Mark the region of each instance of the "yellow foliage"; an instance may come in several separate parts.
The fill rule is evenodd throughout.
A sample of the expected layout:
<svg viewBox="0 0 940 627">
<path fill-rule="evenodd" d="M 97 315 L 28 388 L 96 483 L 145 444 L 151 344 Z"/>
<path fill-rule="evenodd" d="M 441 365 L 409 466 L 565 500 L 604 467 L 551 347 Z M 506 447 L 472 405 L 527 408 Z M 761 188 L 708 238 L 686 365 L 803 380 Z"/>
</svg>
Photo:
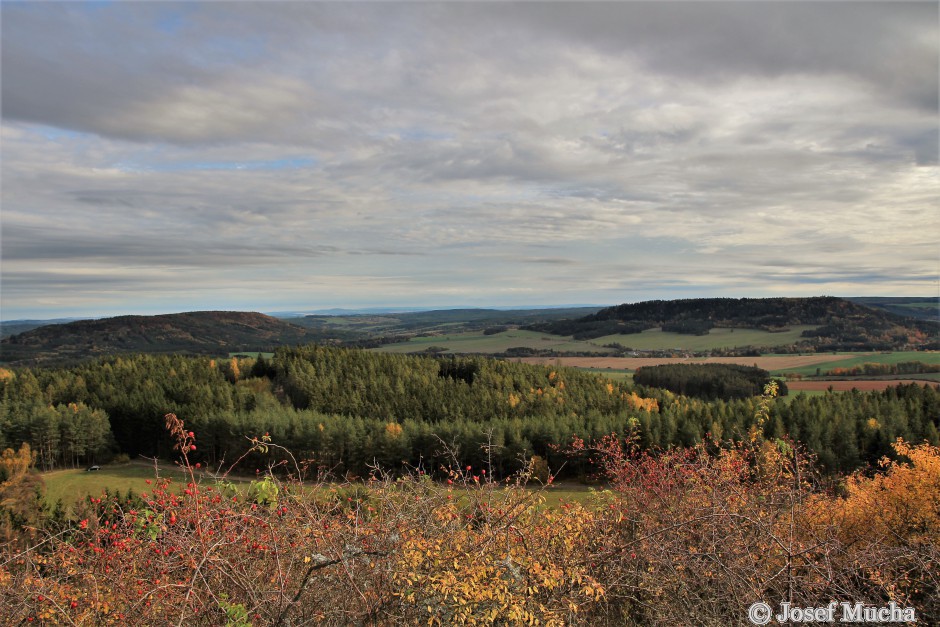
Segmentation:
<svg viewBox="0 0 940 627">
<path fill-rule="evenodd" d="M 540 510 L 536 501 L 527 503 L 512 520 L 503 515 L 477 517 L 463 515 L 457 505 L 452 502 L 437 507 L 433 518 L 438 524 L 412 527 L 404 539 L 395 578 L 403 591 L 399 594 L 406 604 L 423 608 L 428 615 L 428 624 L 462 624 L 466 625 L 511 624 L 565 625 L 569 614 L 584 604 L 601 601 L 605 593 L 603 587 L 590 576 L 584 562 L 595 514 L 580 507 L 571 511 Z M 523 490 L 514 495 L 511 490 L 508 499 L 525 494 Z M 477 504 L 485 510 L 494 504 Z M 500 502 L 510 508 L 507 501 Z"/>
<path fill-rule="evenodd" d="M 385 429 L 386 435 L 391 439 L 395 439 L 399 438 L 402 434 L 402 428 L 400 424 L 396 423 L 388 423 Z"/>
<path fill-rule="evenodd" d="M 940 547 L 940 509 L 936 506 L 940 495 L 940 448 L 926 444 L 912 446 L 899 438 L 893 447 L 898 455 L 909 459 L 910 463 L 883 459 L 881 463 L 883 471 L 872 477 L 857 473 L 846 480 L 846 498 L 836 500 L 818 496 L 814 502 L 816 512 L 835 513 L 840 520 L 839 532 L 843 542 L 850 543 L 863 537 L 923 541 Z"/>
<path fill-rule="evenodd" d="M 632 408 L 643 410 L 650 412 L 659 412 L 659 405 L 657 399 L 649 399 L 641 397 L 634 392 L 629 393 L 631 394 L 622 393 L 621 398 L 627 402 Z"/>
</svg>

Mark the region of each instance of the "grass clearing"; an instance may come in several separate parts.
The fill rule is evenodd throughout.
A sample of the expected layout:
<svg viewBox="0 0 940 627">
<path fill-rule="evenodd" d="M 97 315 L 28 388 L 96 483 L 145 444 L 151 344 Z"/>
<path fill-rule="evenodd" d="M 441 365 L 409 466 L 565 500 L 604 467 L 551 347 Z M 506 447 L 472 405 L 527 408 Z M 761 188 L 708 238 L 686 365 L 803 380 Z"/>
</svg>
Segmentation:
<svg viewBox="0 0 940 627">
<path fill-rule="evenodd" d="M 83 469 L 72 469 L 52 471 L 42 474 L 46 489 L 46 502 L 53 506 L 59 499 L 68 508 L 77 501 L 89 496 L 98 496 L 107 490 L 125 493 L 129 490 L 139 493 L 151 488 L 145 481 L 155 479 L 156 475 L 153 465 L 139 463 L 129 463 L 113 465 L 103 465 L 99 471 L 90 472 Z M 160 477 L 170 477 L 174 482 L 181 482 L 186 477 L 180 469 L 166 466 L 160 466 Z"/>
<path fill-rule="evenodd" d="M 796 325 L 786 331 L 774 332 L 752 329 L 713 328 L 707 335 L 700 336 L 666 332 L 659 329 L 648 329 L 638 334 L 616 334 L 593 339 L 588 342 L 599 346 L 615 343 L 637 350 L 672 350 L 699 351 L 748 346 L 778 346 L 792 344 L 801 340 L 803 331 L 815 329 L 816 325 Z"/>
<path fill-rule="evenodd" d="M 68 511 L 78 501 L 90 496 L 100 496 L 107 490 L 123 494 L 132 489 L 137 494 L 151 490 L 156 474 L 153 466 L 142 462 L 101 466 L 101 470 L 89 472 L 84 469 L 69 469 L 47 472 L 42 474 L 46 489 L 45 501 L 52 507 L 60 499 Z M 576 502 L 586 506 L 590 503 L 593 489 L 588 486 L 572 482 L 566 482 L 543 487 L 532 483 L 526 489 L 534 493 L 538 492 L 544 499 L 544 507 L 555 508 L 564 504 Z M 370 491 L 367 484 L 326 484 L 311 484 L 312 489 L 323 498 L 331 498 L 330 490 L 335 490 L 345 496 Z M 182 469 L 162 464 L 159 470 L 160 477 L 170 477 L 176 486 L 184 486 L 189 479 Z M 452 487 L 460 500 L 470 497 L 470 492 L 479 489 L 472 485 Z M 232 482 L 244 484 L 249 479 L 242 477 L 229 477 Z M 203 480 L 211 484 L 213 478 L 204 474 Z M 448 488 L 442 484 L 434 484 L 442 491 Z"/>
</svg>

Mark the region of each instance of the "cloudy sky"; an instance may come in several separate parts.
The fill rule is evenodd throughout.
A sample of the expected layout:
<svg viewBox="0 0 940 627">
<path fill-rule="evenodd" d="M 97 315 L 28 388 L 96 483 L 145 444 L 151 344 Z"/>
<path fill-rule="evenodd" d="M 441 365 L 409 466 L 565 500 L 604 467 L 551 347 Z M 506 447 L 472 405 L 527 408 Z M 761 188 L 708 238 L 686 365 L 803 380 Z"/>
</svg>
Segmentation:
<svg viewBox="0 0 940 627">
<path fill-rule="evenodd" d="M 934 2 L 614 2 L 596 3 L 4 2 L 2 21 L 2 318 L 9 319 L 226 309 L 269 311 L 375 306 L 522 306 L 716 296 L 936 295 L 940 269 L 940 171 L 938 163 L 938 4 Z"/>
</svg>

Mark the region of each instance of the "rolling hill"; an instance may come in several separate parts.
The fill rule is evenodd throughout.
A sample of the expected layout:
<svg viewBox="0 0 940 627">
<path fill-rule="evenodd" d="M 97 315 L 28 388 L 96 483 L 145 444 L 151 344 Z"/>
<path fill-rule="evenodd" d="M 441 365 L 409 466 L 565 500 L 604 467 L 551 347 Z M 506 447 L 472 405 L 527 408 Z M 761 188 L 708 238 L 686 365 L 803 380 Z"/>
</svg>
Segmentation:
<svg viewBox="0 0 940 627">
<path fill-rule="evenodd" d="M 757 329 L 772 333 L 783 332 L 798 326 L 812 326 L 802 331 L 795 345 L 815 350 L 890 350 L 938 348 L 938 325 L 932 321 L 901 316 L 836 297 L 815 297 L 811 298 L 792 298 L 738 299 L 725 298 L 648 301 L 605 308 L 593 314 L 571 320 L 531 324 L 528 329 L 580 339 L 591 339 L 618 334 L 629 335 L 655 328 L 686 335 L 708 335 L 712 329 Z"/>
<path fill-rule="evenodd" d="M 260 313 L 206 311 L 150 316 L 124 316 L 94 320 L 85 320 L 62 324 L 47 325 L 3 339 L 0 343 L 0 362 L 22 364 L 56 361 L 72 361 L 100 355 L 134 352 L 202 354 L 224 354 L 229 352 L 270 350 L 277 346 L 288 344 L 298 344 L 312 341 L 306 329 Z"/>
</svg>

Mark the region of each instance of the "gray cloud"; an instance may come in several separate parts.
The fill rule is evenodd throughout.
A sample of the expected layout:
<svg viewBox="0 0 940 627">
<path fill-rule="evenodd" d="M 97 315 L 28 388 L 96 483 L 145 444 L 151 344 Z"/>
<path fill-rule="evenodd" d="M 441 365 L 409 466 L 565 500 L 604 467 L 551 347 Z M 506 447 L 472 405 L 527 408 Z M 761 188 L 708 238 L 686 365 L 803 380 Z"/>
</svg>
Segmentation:
<svg viewBox="0 0 940 627">
<path fill-rule="evenodd" d="M 2 4 L 2 235 L 4 316 L 67 313 L 106 313 L 136 307 L 196 308 L 224 301 L 252 309 L 365 304 L 516 304 L 631 300 L 674 295 L 749 295 L 791 293 L 928 293 L 936 284 L 939 11 L 934 3 L 875 2 L 385 3 L 3 3 Z M 39 300 L 44 285 L 56 290 L 55 304 Z"/>
</svg>

